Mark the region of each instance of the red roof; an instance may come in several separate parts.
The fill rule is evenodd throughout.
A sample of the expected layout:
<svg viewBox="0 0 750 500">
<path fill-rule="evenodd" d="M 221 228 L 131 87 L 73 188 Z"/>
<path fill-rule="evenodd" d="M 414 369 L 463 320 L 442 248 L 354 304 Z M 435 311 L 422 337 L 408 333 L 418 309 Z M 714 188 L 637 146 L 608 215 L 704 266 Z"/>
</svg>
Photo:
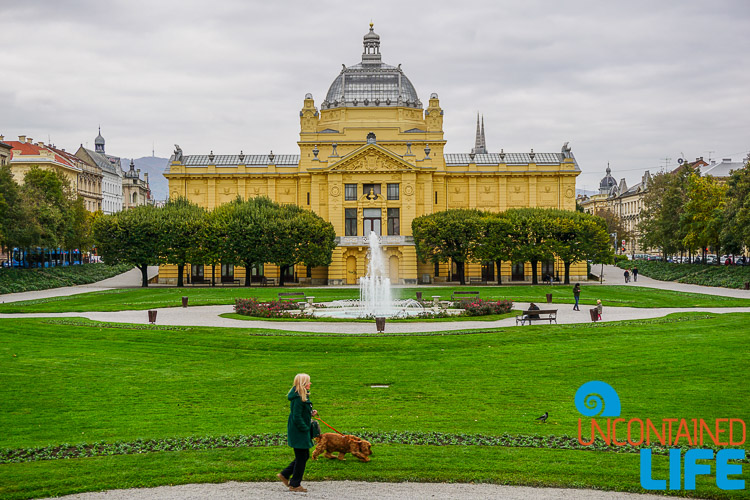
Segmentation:
<svg viewBox="0 0 750 500">
<path fill-rule="evenodd" d="M 32 156 L 37 156 L 41 155 L 41 150 L 47 150 L 54 153 L 54 159 L 57 163 L 74 168 L 79 168 L 68 159 L 50 148 L 45 147 L 26 142 L 14 141 L 8 141 L 7 143 L 12 147 L 11 154 L 11 161 L 14 157 L 14 150 L 19 150 L 22 152 L 18 157 L 27 155 Z"/>
</svg>

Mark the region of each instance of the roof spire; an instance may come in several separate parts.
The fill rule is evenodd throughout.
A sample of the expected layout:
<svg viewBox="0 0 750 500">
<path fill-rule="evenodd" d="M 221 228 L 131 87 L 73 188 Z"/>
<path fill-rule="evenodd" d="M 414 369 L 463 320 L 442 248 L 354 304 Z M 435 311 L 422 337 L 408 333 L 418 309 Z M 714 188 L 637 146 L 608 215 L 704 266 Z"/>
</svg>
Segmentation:
<svg viewBox="0 0 750 500">
<path fill-rule="evenodd" d="M 482 114 L 481 138 L 482 143 L 482 147 L 484 150 L 485 155 L 487 151 L 486 143 L 484 123 L 483 116 Z"/>
<path fill-rule="evenodd" d="M 480 128 L 480 116 L 478 111 L 477 116 L 477 120 L 475 141 L 475 145 L 473 149 L 472 148 L 472 153 L 477 154 L 486 154 L 487 152 L 484 139 L 484 132 L 483 115 Z"/>
</svg>

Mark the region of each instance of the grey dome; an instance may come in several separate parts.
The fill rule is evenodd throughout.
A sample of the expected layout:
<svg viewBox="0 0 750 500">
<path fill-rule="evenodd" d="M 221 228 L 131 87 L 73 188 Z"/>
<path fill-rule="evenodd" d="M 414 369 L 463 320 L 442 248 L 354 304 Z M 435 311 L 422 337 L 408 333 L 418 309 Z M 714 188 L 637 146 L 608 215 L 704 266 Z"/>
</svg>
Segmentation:
<svg viewBox="0 0 750 500">
<path fill-rule="evenodd" d="M 421 108 L 422 104 L 413 85 L 400 68 L 382 63 L 379 50 L 380 38 L 374 31 L 371 24 L 370 31 L 363 37 L 364 50 L 361 63 L 344 68 L 332 83 L 322 104 L 322 108 L 353 107 L 359 106 L 366 107 L 385 107 L 404 106 Z"/>
<path fill-rule="evenodd" d="M 609 165 L 606 170 L 606 176 L 601 180 L 600 185 L 600 194 L 605 194 L 609 193 L 610 189 L 616 186 L 617 184 L 616 180 L 611 176 L 611 170 Z"/>
</svg>

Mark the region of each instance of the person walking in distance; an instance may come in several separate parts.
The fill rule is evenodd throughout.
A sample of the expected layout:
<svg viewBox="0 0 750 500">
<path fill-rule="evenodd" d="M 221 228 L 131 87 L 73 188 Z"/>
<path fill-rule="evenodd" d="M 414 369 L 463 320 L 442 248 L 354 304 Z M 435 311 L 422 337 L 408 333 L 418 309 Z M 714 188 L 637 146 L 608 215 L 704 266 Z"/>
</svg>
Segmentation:
<svg viewBox="0 0 750 500">
<path fill-rule="evenodd" d="M 309 398 L 309 392 L 311 385 L 310 376 L 304 373 L 300 373 L 295 376 L 292 387 L 287 396 L 290 403 L 290 412 L 287 429 L 288 433 L 288 445 L 293 448 L 295 457 L 289 465 L 277 475 L 278 479 L 293 492 L 308 492 L 301 484 L 306 463 L 309 458 L 309 448 L 314 446 L 311 433 L 311 418 L 318 413 L 312 407 L 312 403 Z"/>
<path fill-rule="evenodd" d="M 638 273 L 638 269 L 635 265 L 632 269 L 632 273 L 633 281 L 636 282 L 637 282 Z"/>
<path fill-rule="evenodd" d="M 627 268 L 624 272 L 624 277 L 626 285 L 630 280 L 630 273 L 628 269 Z"/>
<path fill-rule="evenodd" d="M 578 311 L 580 311 L 579 307 L 580 291 L 580 284 L 576 283 L 573 288 L 573 293 L 575 301 L 575 304 L 573 310 Z"/>
</svg>

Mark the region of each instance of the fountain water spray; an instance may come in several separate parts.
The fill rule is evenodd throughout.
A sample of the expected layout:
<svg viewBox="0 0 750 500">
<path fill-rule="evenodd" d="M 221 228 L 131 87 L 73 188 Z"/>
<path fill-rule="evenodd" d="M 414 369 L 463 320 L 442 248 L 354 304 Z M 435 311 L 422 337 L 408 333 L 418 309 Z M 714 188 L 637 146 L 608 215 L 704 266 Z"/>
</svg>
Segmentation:
<svg viewBox="0 0 750 500">
<path fill-rule="evenodd" d="M 391 286 L 385 254 L 380 246 L 380 240 L 375 232 L 370 232 L 369 238 L 369 250 L 368 255 L 369 259 L 367 275 L 360 278 L 360 295 L 359 306 L 362 316 L 391 316 L 395 314 L 393 302 L 391 296 Z"/>
</svg>

